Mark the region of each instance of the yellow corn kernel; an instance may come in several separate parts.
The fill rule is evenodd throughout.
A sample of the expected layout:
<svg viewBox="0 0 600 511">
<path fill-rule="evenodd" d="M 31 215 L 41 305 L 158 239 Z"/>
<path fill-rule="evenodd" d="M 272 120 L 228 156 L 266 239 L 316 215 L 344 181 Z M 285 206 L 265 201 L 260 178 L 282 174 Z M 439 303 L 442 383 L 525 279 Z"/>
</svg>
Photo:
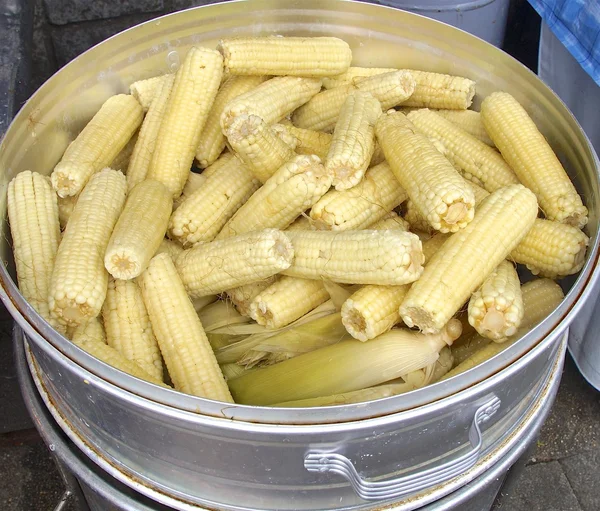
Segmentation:
<svg viewBox="0 0 600 511">
<path fill-rule="evenodd" d="M 371 68 L 350 66 L 347 71 L 338 75 L 323 78 L 323 87 L 326 89 L 331 89 L 342 86 L 355 83 L 356 80 L 363 78 L 397 71 L 397 68 Z"/>
<path fill-rule="evenodd" d="M 331 186 L 332 178 L 320 162 L 318 156 L 297 155 L 284 165 L 260 188 L 238 210 L 218 234 L 216 239 L 222 239 L 232 236 L 271 227 L 285 230 L 294 220 L 323 196 Z"/>
<path fill-rule="evenodd" d="M 546 140 L 522 106 L 509 93 L 497 92 L 487 97 L 482 104 L 481 116 L 486 129 L 503 156 L 523 184 L 532 190 L 537 196 L 540 208 L 548 219 L 565 223 L 581 228 L 588 222 L 588 212 L 574 186 L 559 160 Z"/>
<path fill-rule="evenodd" d="M 390 111 L 381 116 L 375 125 L 375 132 L 393 172 L 421 214 L 433 228 L 442 232 L 455 232 L 465 227 L 473 219 L 475 200 L 473 192 L 458 173 L 425 136 L 417 132 L 416 128 L 402 113 Z"/>
<path fill-rule="evenodd" d="M 205 242 L 212 241 L 231 217 L 250 197 L 259 188 L 260 183 L 241 161 L 231 153 L 225 153 L 213 165 L 205 170 L 203 174 L 209 173 L 209 177 L 199 188 L 183 201 L 171 217 L 168 228 L 169 236 L 178 241 L 184 246 L 189 246 L 199 242 Z M 215 172 L 210 170 L 216 167 Z"/>
<path fill-rule="evenodd" d="M 118 351 L 126 358 L 136 363 L 156 379 L 162 381 L 163 377 L 163 366 L 160 352 L 138 284 L 132 280 L 117 280 L 110 278 L 108 285 L 106 299 L 103 305 L 102 311 L 107 343 Z"/>
<path fill-rule="evenodd" d="M 67 330 L 67 337 L 75 344 L 80 345 L 88 342 L 93 343 L 107 344 L 107 340 L 104 326 L 102 321 L 99 317 L 95 317 L 87 322 L 75 327 L 69 327 Z"/>
<path fill-rule="evenodd" d="M 52 185 L 60 197 L 78 195 L 93 174 L 108 166 L 125 146 L 142 123 L 143 113 L 141 106 L 132 96 L 122 94 L 110 97 L 103 105 L 73 142 L 67 148 L 61 160 L 54 169 L 51 175 Z"/>
<path fill-rule="evenodd" d="M 244 316 L 250 317 L 250 304 L 254 298 L 276 281 L 277 276 L 272 276 L 265 279 L 227 290 L 226 293 L 228 298 L 233 304 L 239 313 Z"/>
<path fill-rule="evenodd" d="M 526 265 L 532 273 L 546 277 L 555 278 L 574 274 L 580 271 L 585 261 L 586 249 L 589 243 L 589 238 L 579 229 L 570 225 L 537 218 L 531 229 L 518 246 L 511 252 L 510 256 L 515 262 Z"/>
<path fill-rule="evenodd" d="M 391 286 L 369 285 L 363 287 L 353 294 L 343 304 L 341 310 L 342 323 L 348 332 L 355 338 L 364 342 L 390 330 L 393 326 L 401 321 L 399 308 L 410 288 L 410 284 L 399 286 Z M 422 244 L 426 264 L 449 236 L 444 234 L 437 234 Z"/>
<path fill-rule="evenodd" d="M 185 200 L 188 198 L 206 182 L 208 176 L 204 173 L 198 173 L 190 171 L 188 178 L 184 187 L 182 193 L 178 198 L 173 201 L 173 211 L 177 209 L 181 204 Z"/>
<path fill-rule="evenodd" d="M 393 211 L 390 211 L 386 216 L 367 226 L 368 229 L 375 230 L 397 229 L 406 231 L 410 231 L 410 226 L 408 222 Z"/>
<path fill-rule="evenodd" d="M 434 111 L 438 114 L 470 134 L 474 137 L 488 145 L 494 148 L 494 144 L 489 136 L 482 122 L 480 113 L 472 110 L 459 110 L 442 109 Z"/>
<path fill-rule="evenodd" d="M 519 182 L 518 178 L 499 153 L 452 123 L 440 116 L 436 112 L 426 109 L 419 109 L 409 113 L 407 117 L 423 135 L 435 140 L 443 146 L 443 153 L 453 165 L 457 167 L 467 179 L 475 178 L 488 192 L 492 192 L 502 187 Z"/>
<path fill-rule="evenodd" d="M 286 231 L 287 237 L 292 241 L 295 256 L 290 267 L 281 273 L 300 278 L 319 279 L 327 279 L 337 283 L 362 284 L 398 285 L 409 283 L 419 278 L 423 270 L 423 259 L 422 246 L 418 237 L 411 233 L 396 230 L 378 231 L 363 230 L 338 232 L 326 231 Z"/>
<path fill-rule="evenodd" d="M 268 125 L 278 122 L 306 102 L 313 96 L 318 93 L 321 87 L 321 79 L 288 76 L 270 78 L 254 89 L 239 96 L 227 104 L 220 120 L 222 129 L 226 130 L 235 117 L 245 114 L 258 116 Z"/>
<path fill-rule="evenodd" d="M 469 322 L 482 336 L 487 337 L 497 342 L 502 342 L 515 333 L 520 325 L 522 320 L 524 311 L 519 278 L 513 264 L 505 260 L 500 263 L 497 268 L 488 275 L 479 289 L 471 296 L 468 306 L 468 316 Z"/>
<path fill-rule="evenodd" d="M 127 198 L 124 208 L 111 235 L 104 257 L 104 263 L 107 270 L 114 278 L 126 280 L 137 277 L 145 268 L 156 252 L 165 234 L 172 208 L 172 201 L 170 192 L 162 183 L 152 180 L 145 180 L 134 187 Z"/>
<path fill-rule="evenodd" d="M 326 159 L 332 139 L 332 135 L 328 133 L 300 128 L 295 127 L 291 124 L 279 124 L 271 126 L 274 128 L 280 126 L 284 129 L 291 135 L 297 139 L 295 150 L 298 154 L 316 155 L 324 161 Z"/>
<path fill-rule="evenodd" d="M 224 132 L 230 145 L 240 159 L 253 174 L 264 184 L 281 166 L 292 158 L 295 154 L 292 148 L 273 132 L 261 118 L 255 115 L 247 115 L 243 114 L 233 119 Z"/>
<path fill-rule="evenodd" d="M 125 174 L 127 171 L 129 163 L 139 136 L 139 131 L 136 131 L 124 147 L 110 164 L 109 167 L 115 170 L 119 170 Z"/>
<path fill-rule="evenodd" d="M 414 92 L 415 82 L 411 74 L 405 71 L 395 71 L 391 73 L 358 79 L 352 84 L 321 92 L 295 111 L 292 118 L 294 125 L 301 128 L 323 131 L 332 131 L 337 122 L 340 112 L 348 96 L 357 90 L 370 93 L 380 102 L 383 111 L 404 102 Z"/>
<path fill-rule="evenodd" d="M 453 109 L 464 110 L 470 107 L 475 94 L 475 82 L 469 79 L 463 77 L 423 71 L 409 70 L 416 82 L 415 91 L 402 106 L 444 109 Z"/>
<path fill-rule="evenodd" d="M 188 293 L 193 298 L 220 293 L 226 290 L 260 280 L 276 274 L 289 267 L 294 256 L 294 252 L 291 242 L 282 232 L 275 229 L 263 229 L 265 230 L 252 232 L 226 239 L 198 245 L 191 249 L 184 251 L 176 260 L 177 269 Z"/>
<path fill-rule="evenodd" d="M 74 196 L 63 197 L 57 196 L 59 221 L 61 230 L 65 229 L 72 213 L 76 204 L 79 195 Z"/>
<path fill-rule="evenodd" d="M 220 41 L 217 48 L 223 55 L 226 72 L 236 75 L 284 75 L 309 77 L 332 76 L 345 72 L 348 68 L 352 59 L 352 53 L 348 44 L 339 38 L 331 37 L 291 37 L 268 36 L 257 37 L 226 39 Z"/>
<path fill-rule="evenodd" d="M 158 133 L 156 146 L 146 177 L 162 182 L 171 192 L 174 199 L 180 195 L 187 179 L 201 134 L 214 101 L 222 77 L 222 56 L 216 51 L 199 47 L 192 47 L 188 52 L 181 66 L 177 72 Z"/>
<path fill-rule="evenodd" d="M 19 290 L 23 296 L 40 315 L 50 323 L 55 323 L 51 317 L 48 304 L 48 295 L 51 277 L 60 240 L 59 216 L 56 195 L 47 177 L 27 170 L 19 173 L 10 182 L 8 186 L 7 202 L 8 216 L 11 230 L 13 253 L 16 267 Z"/>
<path fill-rule="evenodd" d="M 249 308 L 250 316 L 259 324 L 271 329 L 281 328 L 300 318 L 330 298 L 329 294 L 321 281 L 304 279 L 285 276 L 281 276 L 277 281 L 259 293 L 252 301 Z"/>
<path fill-rule="evenodd" d="M 181 392 L 219 401 L 232 402 L 231 396 L 201 323 L 170 258 L 167 254 L 160 254 L 153 258 L 148 267 L 141 275 L 139 281 L 143 297 L 160 350 L 175 388 Z"/>
<path fill-rule="evenodd" d="M 407 195 L 394 175 L 389 165 L 384 162 L 367 170 L 363 180 L 356 186 L 350 189 L 341 191 L 333 190 L 328 191 L 312 208 L 310 214 L 313 224 L 317 229 L 328 230 L 358 230 L 366 228 L 381 219 L 407 199 Z"/>
<path fill-rule="evenodd" d="M 173 74 L 165 74 L 153 77 L 136 81 L 131 84 L 129 89 L 131 94 L 140 104 L 146 113 L 149 109 L 152 102 L 156 97 L 165 81 L 167 81 Z"/>
<path fill-rule="evenodd" d="M 127 171 L 127 183 L 129 192 L 136 185 L 146 178 L 154 153 L 161 124 L 164 117 L 175 79 L 175 75 L 165 75 L 165 78 L 161 80 L 159 88 L 157 93 L 153 100 L 141 126 L 138 141 L 135 146 L 131 157 Z"/>
<path fill-rule="evenodd" d="M 221 86 L 216 96 L 212 107 L 208 116 L 197 147 L 195 156 L 201 169 L 209 166 L 217 159 L 224 149 L 226 144 L 225 136 L 220 125 L 220 118 L 225 108 L 228 103 L 242 94 L 253 89 L 266 80 L 266 76 L 229 76 Z"/>
<path fill-rule="evenodd" d="M 126 192 L 126 180 L 122 173 L 109 169 L 105 169 L 93 175 L 80 195 L 58 249 L 51 280 L 48 301 L 51 313 L 65 325 L 76 326 L 98 316 L 106 295 L 108 276 L 103 259 L 112 232 L 124 205 Z"/>
<path fill-rule="evenodd" d="M 493 193 L 479 206 L 472 222 L 463 229 L 451 236 L 426 266 L 422 276 L 411 288 L 400 308 L 400 313 L 405 323 L 411 327 L 416 326 L 425 333 L 439 331 L 482 283 L 491 272 L 520 242 L 534 223 L 537 215 L 537 202 L 533 193 L 522 185 L 518 184 L 502 188 Z"/>
<path fill-rule="evenodd" d="M 184 248 L 177 242 L 164 238 L 161 242 L 155 254 L 155 256 L 161 253 L 166 253 L 174 260 L 183 252 Z"/>
<path fill-rule="evenodd" d="M 336 125 L 325 165 L 327 170 L 333 177 L 333 184 L 337 190 L 345 190 L 357 185 L 361 181 L 374 153 L 374 125 L 381 114 L 381 104 L 369 93 L 356 91 L 349 95 L 341 109 L 338 121 Z"/>
</svg>

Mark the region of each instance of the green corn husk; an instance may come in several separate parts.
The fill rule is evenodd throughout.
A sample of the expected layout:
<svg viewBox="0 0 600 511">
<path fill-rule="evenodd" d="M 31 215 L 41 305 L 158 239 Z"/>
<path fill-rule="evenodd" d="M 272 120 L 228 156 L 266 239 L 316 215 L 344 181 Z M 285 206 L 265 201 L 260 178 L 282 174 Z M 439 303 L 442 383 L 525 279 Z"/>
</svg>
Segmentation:
<svg viewBox="0 0 600 511">
<path fill-rule="evenodd" d="M 235 364 L 225 364 L 220 366 L 224 377 L 226 381 L 236 378 L 249 371 L 249 370 L 239 365 Z"/>
<path fill-rule="evenodd" d="M 461 338 L 451 347 L 454 356 L 455 366 L 460 364 L 472 355 L 492 342 L 491 340 L 480 335 L 475 331 L 469 335 Z"/>
<path fill-rule="evenodd" d="M 225 301 L 217 301 L 208 305 L 204 306 L 201 310 L 197 312 L 205 332 L 213 332 L 218 329 L 225 329 L 233 325 L 240 324 L 246 324 L 250 322 L 250 319 L 238 313 L 232 304 Z M 231 333 L 234 335 L 238 333 Z"/>
<path fill-rule="evenodd" d="M 446 346 L 440 351 L 438 359 L 432 364 L 426 368 L 411 372 L 402 376 L 402 380 L 416 389 L 424 387 L 439 380 L 452 369 L 454 361 L 453 355 L 450 347 Z"/>
<path fill-rule="evenodd" d="M 395 329 L 367 342 L 350 339 L 307 353 L 274 365 L 252 371 L 228 382 L 235 401 L 240 404 L 267 405 L 283 402 L 345 393 L 377 385 L 431 364 L 437 360 L 439 351 L 460 335 L 461 327 L 459 320 L 451 320 L 443 331 L 438 334 L 426 335 L 406 329 Z"/>
<path fill-rule="evenodd" d="M 244 357 L 248 352 L 267 339 L 301 325 L 335 313 L 336 309 L 332 301 L 329 300 L 289 325 L 283 328 L 275 330 L 269 330 L 261 327 L 263 330 L 258 333 L 249 336 L 239 341 L 219 349 L 215 354 L 220 364 L 235 363 Z M 233 325 L 230 329 L 235 329 L 238 325 Z"/>
<path fill-rule="evenodd" d="M 408 392 L 415 389 L 413 386 L 407 383 L 391 383 L 345 393 L 313 398 L 278 403 L 272 406 L 289 408 L 316 407 L 343 405 L 358 403 L 380 399 Z"/>
<path fill-rule="evenodd" d="M 217 301 L 218 299 L 216 295 L 212 295 L 210 296 L 205 296 L 193 299 L 192 298 L 192 303 L 197 313 L 198 313 L 207 306 Z"/>
<path fill-rule="evenodd" d="M 341 320 L 341 313 L 337 312 L 282 331 L 266 339 L 261 341 L 240 358 L 238 363 L 248 368 L 258 365 L 270 365 L 341 341 L 350 337 Z"/>
</svg>

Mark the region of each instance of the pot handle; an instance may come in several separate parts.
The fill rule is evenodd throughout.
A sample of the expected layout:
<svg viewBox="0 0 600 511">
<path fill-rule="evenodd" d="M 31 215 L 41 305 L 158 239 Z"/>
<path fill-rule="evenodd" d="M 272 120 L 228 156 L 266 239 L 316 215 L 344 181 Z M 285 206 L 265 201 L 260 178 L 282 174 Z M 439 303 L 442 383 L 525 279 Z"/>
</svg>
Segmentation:
<svg viewBox="0 0 600 511">
<path fill-rule="evenodd" d="M 483 440 L 480 425 L 488 421 L 499 409 L 501 402 L 498 397 L 494 396 L 476 410 L 473 421 L 469 430 L 469 440 L 472 447 L 471 451 L 455 459 L 436 467 L 427 470 L 385 481 L 372 481 L 366 480 L 359 475 L 351 461 L 343 455 L 336 453 L 309 451 L 304 460 L 304 466 L 310 472 L 318 472 L 323 473 L 330 472 L 338 474 L 347 479 L 360 497 L 365 500 L 380 500 L 396 498 L 415 493 L 453 478 L 475 465 L 482 451 Z"/>
</svg>

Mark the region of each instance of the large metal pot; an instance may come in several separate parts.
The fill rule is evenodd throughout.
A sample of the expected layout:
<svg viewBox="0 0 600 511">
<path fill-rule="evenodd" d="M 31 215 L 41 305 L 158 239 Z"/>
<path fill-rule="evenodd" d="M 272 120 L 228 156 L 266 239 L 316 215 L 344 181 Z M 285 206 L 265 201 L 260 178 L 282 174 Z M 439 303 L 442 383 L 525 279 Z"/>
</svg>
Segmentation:
<svg viewBox="0 0 600 511">
<path fill-rule="evenodd" d="M 41 386 L 59 421 L 80 447 L 96 452 L 106 465 L 138 482 L 141 491 L 182 508 L 195 504 L 226 509 L 367 509 L 408 496 L 402 509 L 414 509 L 414 495 L 427 490 L 421 505 L 450 492 L 477 476 L 470 468 L 505 440 L 528 409 L 530 396 L 539 389 L 569 323 L 597 286 L 599 163 L 582 130 L 559 99 L 522 65 L 485 42 L 456 29 L 416 15 L 369 4 L 339 0 L 256 0 L 207 6 L 156 19 L 119 34 L 82 55 L 50 79 L 28 102 L 6 133 L 0 152 L 2 192 L 15 173 L 28 168 L 49 173 L 70 139 L 111 93 L 124 92 L 133 80 L 172 70 L 192 43 L 213 46 L 223 36 L 257 34 L 336 34 L 351 43 L 357 65 L 411 67 L 468 76 L 478 81 L 478 100 L 496 89 L 508 90 L 528 109 L 575 179 L 592 214 L 588 228 L 592 243 L 583 272 L 565 284 L 570 291 L 559 308 L 518 343 L 486 363 L 462 375 L 409 394 L 358 405 L 294 410 L 227 405 L 157 388 L 118 371 L 90 357 L 52 330 L 24 300 L 14 284 L 9 242 L 2 245 L 8 268 L 0 268 L 3 301 L 28 336 Z M 5 208 L 5 193 L 0 194 L 0 207 Z"/>
</svg>

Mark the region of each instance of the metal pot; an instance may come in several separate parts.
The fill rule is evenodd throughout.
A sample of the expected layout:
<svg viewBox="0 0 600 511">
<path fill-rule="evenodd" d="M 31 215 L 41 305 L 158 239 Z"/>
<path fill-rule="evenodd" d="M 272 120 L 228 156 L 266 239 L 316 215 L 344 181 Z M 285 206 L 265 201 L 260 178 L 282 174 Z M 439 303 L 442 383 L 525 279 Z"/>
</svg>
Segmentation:
<svg viewBox="0 0 600 511">
<path fill-rule="evenodd" d="M 403 509 L 411 509 L 412 496 L 426 490 L 425 502 L 450 492 L 474 477 L 471 467 L 502 443 L 526 412 L 531 394 L 538 390 L 569 323 L 597 286 L 599 163 L 586 138 L 569 111 L 536 76 L 507 55 L 471 35 L 423 17 L 374 5 L 342 0 L 253 0 L 207 6 L 166 16 L 130 29 L 91 49 L 52 77 L 29 101 L 7 130 L 0 153 L 2 191 L 17 172 L 28 168 L 49 173 L 70 140 L 110 94 L 125 92 L 132 81 L 176 69 L 181 55 L 193 44 L 215 46 L 218 37 L 255 34 L 336 34 L 351 43 L 356 64 L 368 66 L 411 67 L 467 76 L 478 81 L 478 100 L 496 89 L 508 90 L 527 108 L 570 172 L 585 197 L 591 213 L 588 229 L 592 242 L 581 274 L 565 283 L 569 291 L 562 304 L 522 340 L 481 366 L 451 379 L 411 393 L 364 404 L 313 409 L 282 409 L 227 405 L 155 387 L 116 370 L 87 355 L 51 329 L 22 298 L 14 284 L 9 242 L 1 244 L 8 268 L 0 267 L 1 297 L 29 339 L 41 386 L 59 421 L 78 446 L 97 453 L 106 466 L 139 482 L 140 492 L 151 492 L 161 501 L 177 502 L 180 508 L 195 504 L 226 509 L 367 509 L 411 495 Z M 0 205 L 5 208 L 5 193 L 0 194 Z"/>
</svg>

